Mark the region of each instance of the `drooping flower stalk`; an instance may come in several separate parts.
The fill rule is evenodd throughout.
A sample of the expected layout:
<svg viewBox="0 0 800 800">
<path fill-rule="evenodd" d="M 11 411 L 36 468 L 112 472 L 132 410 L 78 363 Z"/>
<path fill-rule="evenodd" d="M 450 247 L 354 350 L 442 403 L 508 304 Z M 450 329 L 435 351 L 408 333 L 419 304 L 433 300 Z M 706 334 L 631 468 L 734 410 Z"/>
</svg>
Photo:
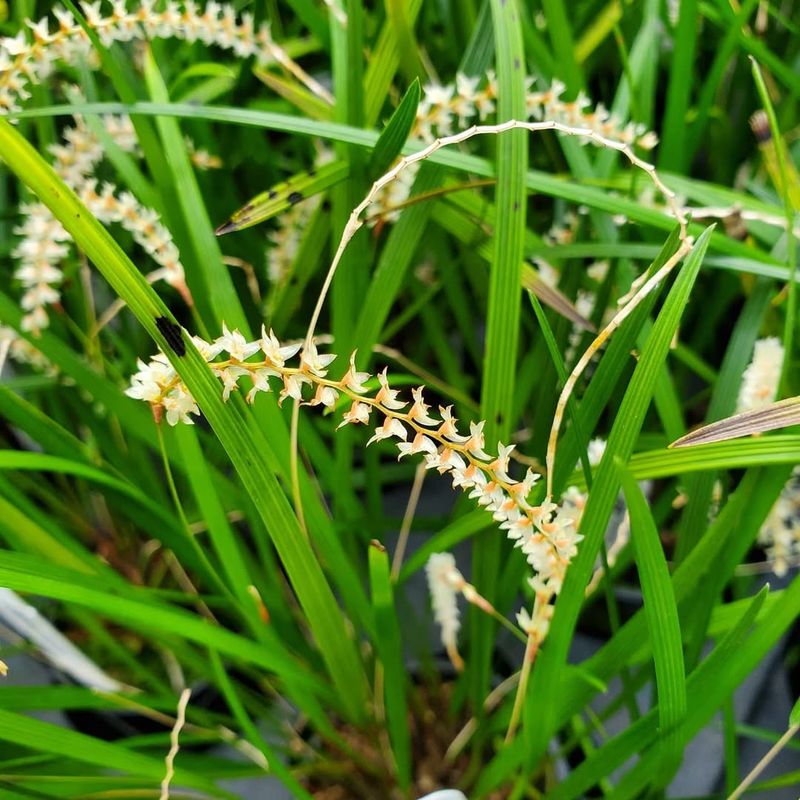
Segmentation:
<svg viewBox="0 0 800 800">
<path fill-rule="evenodd" d="M 369 424 L 376 427 L 367 444 L 388 439 L 394 443 L 401 457 L 421 454 L 427 468 L 450 476 L 454 487 L 459 487 L 491 513 L 498 525 L 524 554 L 535 573 L 532 584 L 540 600 L 529 623 L 544 639 L 549 621 L 551 599 L 560 591 L 569 563 L 575 555 L 580 539 L 569 516 L 552 501 L 532 506 L 528 499 L 540 476 L 529 469 L 521 481 L 510 475 L 510 456 L 515 446 L 498 443 L 496 456 L 486 452 L 482 422 L 471 422 L 468 433 L 460 431 L 451 406 L 439 407 L 439 416 L 433 416 L 424 395 L 424 386 L 411 390 L 412 400 L 401 399 L 399 391 L 391 387 L 386 369 L 377 375 L 378 390 L 373 393 L 367 386 L 374 376 L 357 369 L 353 352 L 346 373 L 337 380 L 327 376 L 335 355 L 319 353 L 315 343 L 285 345 L 263 328 L 261 339 L 248 342 L 240 332 L 223 327 L 223 335 L 211 343 L 192 336 L 195 345 L 221 383 L 223 400 L 239 389 L 242 377 L 249 386 L 245 400 L 254 402 L 258 393 L 272 391 L 271 380 L 280 385 L 279 403 L 290 397 L 302 404 L 334 410 L 345 397 L 349 404 L 338 427 L 349 424 Z M 192 423 L 199 410 L 191 394 L 165 356 L 159 353 L 146 364 L 142 360 L 126 394 L 150 403 L 158 420 L 165 413 L 168 424 Z M 297 367 L 286 364 L 299 355 Z"/>
<path fill-rule="evenodd" d="M 426 572 L 435 619 L 440 626 L 442 642 L 452 663 L 459 672 L 464 668 L 463 660 L 457 651 L 457 634 L 460 624 L 456 595 L 461 594 L 467 602 L 494 618 L 522 640 L 526 641 L 520 630 L 499 613 L 495 608 L 472 584 L 468 582 L 457 568 L 454 557 L 449 553 L 435 553 L 430 556 L 426 564 Z M 526 629 L 517 616 L 520 626 Z"/>
<path fill-rule="evenodd" d="M 457 601 L 457 590 L 453 584 L 453 576 L 459 573 L 456 567 L 454 557 L 448 553 L 437 553 L 431 555 L 426 564 L 426 574 L 434 617 L 440 628 L 442 642 L 453 666 L 460 672 L 465 665 L 457 647 L 457 636 L 460 625 L 460 617 Z"/>
<path fill-rule="evenodd" d="M 410 137 L 430 144 L 439 137 L 446 137 L 477 122 L 484 122 L 495 110 L 497 83 L 494 73 L 490 71 L 484 76 L 469 76 L 458 73 L 455 82 L 446 85 L 430 84 L 425 86 Z M 534 91 L 536 80 L 532 75 L 526 79 L 526 109 L 528 121 L 550 120 L 571 127 L 580 127 L 621 144 L 634 145 L 646 150 L 652 149 L 657 143 L 657 137 L 644 126 L 632 122 L 624 124 L 601 104 L 593 108 L 589 99 L 583 92 L 572 102 L 561 100 L 567 86 L 557 79 L 544 91 Z M 400 209 L 409 196 L 416 176 L 416 167 L 403 172 L 398 179 L 385 187 L 372 202 L 366 215 L 370 224 L 395 221 L 399 217 Z"/>
<path fill-rule="evenodd" d="M 630 144 L 607 138 L 592 128 L 567 125 L 554 120 L 531 122 L 512 119 L 495 125 L 474 125 L 466 130 L 436 139 L 423 149 L 402 158 L 373 184 L 366 196 L 351 212 L 319 294 L 306 334 L 305 346 L 309 347 L 312 343 L 317 323 L 342 256 L 350 241 L 365 223 L 362 215 L 386 187 L 408 170 L 428 158 L 442 148 L 461 143 L 479 135 L 499 135 L 512 130 L 525 130 L 530 132 L 555 131 L 563 135 L 577 137 L 620 153 L 634 166 L 646 174 L 656 190 L 663 196 L 670 214 L 678 223 L 679 244 L 672 256 L 648 279 L 645 274 L 637 279 L 625 299 L 625 303 L 597 335 L 572 369 L 558 398 L 547 446 L 547 485 L 546 500 L 551 501 L 553 470 L 558 436 L 568 400 L 579 378 L 599 350 L 613 333 L 634 310 L 645 296 L 654 289 L 691 250 L 694 239 L 688 234 L 688 221 L 685 211 L 677 204 L 677 194 L 667 186 L 659 175 L 655 166 L 636 155 Z M 292 448 L 296 449 L 297 429 L 292 425 Z"/>
</svg>

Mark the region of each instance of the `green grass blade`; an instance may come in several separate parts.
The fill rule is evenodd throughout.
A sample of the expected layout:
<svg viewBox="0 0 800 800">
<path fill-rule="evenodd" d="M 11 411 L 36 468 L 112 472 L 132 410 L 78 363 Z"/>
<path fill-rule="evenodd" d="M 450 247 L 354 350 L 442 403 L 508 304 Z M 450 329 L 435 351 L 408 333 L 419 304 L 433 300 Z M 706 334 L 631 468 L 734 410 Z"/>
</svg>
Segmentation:
<svg viewBox="0 0 800 800">
<path fill-rule="evenodd" d="M 37 720 L 27 716 L 0 709 L 0 740 L 32 748 L 37 751 L 64 756 L 81 762 L 137 775 L 151 779 L 156 786 L 163 778 L 166 770 L 163 760 L 142 755 L 121 745 L 107 742 L 58 726 Z M 219 794 L 220 790 L 209 780 L 179 766 L 175 771 L 175 783 Z"/>
<path fill-rule="evenodd" d="M 374 541 L 369 548 L 369 570 L 375 619 L 376 641 L 378 656 L 383 669 L 384 699 L 387 725 L 397 770 L 398 780 L 402 789 L 407 790 L 410 784 L 412 764 L 411 747 L 408 723 L 408 710 L 406 696 L 407 675 L 404 663 L 400 633 L 395 605 L 388 558 L 385 547 Z"/>
<path fill-rule="evenodd" d="M 674 48 L 671 61 L 664 121 L 661 132 L 661 142 L 659 150 L 659 168 L 668 170 L 684 171 L 687 151 L 685 144 L 687 132 L 687 112 L 689 106 L 697 42 L 699 17 L 696 0 L 683 0 L 679 6 L 679 17 L 674 36 Z"/>
<path fill-rule="evenodd" d="M 268 763 L 268 770 L 277 776 L 292 793 L 293 797 L 305 800 L 311 800 L 311 796 L 291 773 L 259 732 L 256 726 L 250 718 L 236 691 L 234 683 L 229 676 L 219 655 L 216 651 L 210 650 L 210 661 L 213 674 L 231 712 L 250 743 L 264 754 Z"/>
<path fill-rule="evenodd" d="M 660 734 L 662 738 L 663 757 L 657 772 L 653 777 L 653 786 L 657 791 L 668 783 L 681 761 L 683 747 L 677 729 L 687 711 L 686 684 L 681 632 L 677 607 L 666 560 L 656 526 L 644 495 L 630 472 L 617 460 L 617 465 L 631 521 L 631 531 L 636 563 L 643 594 L 645 615 L 651 640 L 655 668 Z"/>
<path fill-rule="evenodd" d="M 5 119 L 0 119 L 0 156 L 50 209 L 128 305 L 148 333 L 168 356 L 187 385 L 222 443 L 272 537 L 332 677 L 352 718 L 358 720 L 365 717 L 366 681 L 355 646 L 345 627 L 343 616 L 317 559 L 272 471 L 265 459 L 270 449 L 262 431 L 240 403 L 223 403 L 219 384 L 185 333 L 179 327 L 177 335 L 186 351 L 178 355 L 160 330 L 166 324 L 178 327 L 173 317 L 118 245 L 39 155 Z"/>
<path fill-rule="evenodd" d="M 370 175 L 376 179 L 384 174 L 399 155 L 414 125 L 421 92 L 419 80 L 415 79 L 409 86 L 402 100 L 386 125 L 375 145 L 367 168 Z"/>
<path fill-rule="evenodd" d="M 361 309 L 358 315 L 354 333 L 355 346 L 365 364 L 385 324 L 402 285 L 416 251 L 425 234 L 427 220 L 431 212 L 430 203 L 417 203 L 405 209 L 397 223 L 393 225 L 374 271 Z M 442 169 L 424 163 L 415 181 L 415 191 L 426 192 L 439 185 Z"/>
<path fill-rule="evenodd" d="M 547 28 L 550 38 L 553 52 L 558 54 L 558 67 L 563 74 L 559 76 L 567 84 L 570 94 L 576 94 L 584 83 L 581 69 L 578 62 L 567 3 L 562 0 L 543 0 L 542 6 L 547 22 Z"/>
<path fill-rule="evenodd" d="M 278 215 L 295 205 L 345 180 L 348 175 L 348 166 L 345 162 L 335 161 L 315 169 L 297 174 L 253 198 L 232 214 L 228 221 L 217 227 L 215 234 L 219 236 L 251 227 Z"/>
<path fill-rule="evenodd" d="M 526 218 L 526 196 L 524 176 L 527 168 L 527 134 L 523 131 L 513 131 L 498 140 L 497 151 L 496 227 L 490 277 L 481 396 L 481 418 L 486 420 L 486 438 L 493 446 L 497 439 L 507 441 L 513 424 L 514 380 L 517 365 L 521 299 L 520 286 Z M 525 58 L 517 0 L 491 0 L 498 89 L 497 113 L 500 120 L 524 118 L 525 110 Z M 470 664 L 473 705 L 479 709 L 489 687 L 491 654 L 495 622 L 484 613 L 471 614 L 475 656 Z M 476 538 L 473 551 L 474 582 L 478 589 L 491 603 L 494 599 L 500 564 L 500 550 L 505 544 L 492 533 Z"/>
<path fill-rule="evenodd" d="M 772 140 L 775 148 L 786 225 L 787 237 L 787 264 L 789 276 L 794 276 L 797 263 L 797 245 L 794 232 L 794 221 L 796 212 L 800 211 L 800 187 L 797 180 L 797 171 L 793 170 L 794 185 L 790 177 L 787 162 L 789 156 L 786 152 L 775 111 L 769 93 L 759 66 L 755 59 L 751 59 L 752 63 L 752 71 L 758 93 L 768 117 Z M 795 343 L 795 335 L 797 308 L 797 280 L 789 280 L 787 294 L 786 314 L 783 335 L 784 358 L 779 391 L 785 391 Z"/>
<path fill-rule="evenodd" d="M 257 127 L 346 142 L 368 149 L 374 146 L 378 136 L 375 132 L 336 123 L 323 123 L 283 114 L 245 109 L 214 106 L 197 107 L 190 104 L 166 104 L 141 102 L 136 104 L 105 103 L 52 106 L 16 113 L 13 118 L 24 119 L 42 116 L 108 113 L 200 119 Z M 556 197 L 612 214 L 625 216 L 631 221 L 663 231 L 671 231 L 676 223 L 672 216 L 628 198 L 611 194 L 603 189 L 539 171 L 529 170 L 525 178 L 527 190 Z M 785 263 L 760 248 L 734 240 L 721 233 L 713 233 L 710 245 L 711 250 L 742 260 L 734 264 L 724 261 L 719 266 L 738 269 L 745 264 L 751 272 L 788 279 Z M 444 149 L 433 154 L 428 161 L 489 178 L 496 176 L 493 164 L 486 159 L 465 153 Z M 670 174 L 667 182 L 679 193 L 691 185 L 696 189 L 704 184 Z M 765 208 L 740 193 L 729 191 L 723 203 L 744 201 L 744 207 Z M 694 234 L 700 234 L 704 227 L 693 223 L 689 231 Z M 404 154 L 414 153 L 418 146 L 406 144 Z M 603 242 L 596 246 L 602 250 Z"/>
<path fill-rule="evenodd" d="M 223 265 L 221 253 L 189 157 L 184 137 L 176 120 L 159 116 L 156 121 L 169 171 L 194 254 L 196 264 L 200 267 L 201 275 L 187 275 L 190 287 L 198 287 L 193 293 L 200 300 L 206 300 L 211 303 L 210 311 L 212 316 L 205 321 L 214 331 L 219 330 L 223 321 L 232 329 L 238 328 L 245 336 L 249 336 L 249 327 L 228 271 Z M 168 103 L 170 98 L 153 56 L 149 50 L 145 62 L 145 79 L 151 96 L 155 102 Z M 197 282 L 192 282 L 193 276 Z"/>
<path fill-rule="evenodd" d="M 656 381 L 669 351 L 669 346 L 689 297 L 710 239 L 711 229 L 707 229 L 694 246 L 683 266 L 652 329 L 615 419 L 604 457 L 596 472 L 595 481 L 584 512 L 582 527 L 587 533 L 576 558 L 567 573 L 563 592 L 559 596 L 548 641 L 534 670 L 526 706 L 526 727 L 529 731 L 528 758 L 532 761 L 544 752 L 551 734 L 559 698 L 542 688 L 551 685 L 563 668 L 583 597 L 583 590 L 588 580 L 617 496 L 619 481 L 613 463 L 614 456 L 627 460 L 630 456 L 651 400 Z"/>
<path fill-rule="evenodd" d="M 128 590 L 125 597 L 112 594 L 108 585 L 98 585 L 98 577 L 55 568 L 45 560 L 17 553 L 0 552 L 0 578 L 4 587 L 20 592 L 29 592 L 91 609 L 105 618 L 114 620 L 135 630 L 172 636 L 199 644 L 212 646 L 220 652 L 244 662 L 262 667 L 310 692 L 328 695 L 327 687 L 298 660 L 282 649 L 273 641 L 269 647 L 255 643 L 180 608 L 174 608 L 163 602 L 155 604 L 151 593 Z"/>
<path fill-rule="evenodd" d="M 598 749 L 554 790 L 551 800 L 570 800 L 581 796 L 612 769 L 622 766 L 634 753 L 644 752 L 649 765 L 647 771 L 635 768 L 638 773 L 637 785 L 640 791 L 649 781 L 652 770 L 657 768 L 661 754 L 658 747 L 651 747 L 658 737 L 660 709 L 654 708 L 648 714 Z M 723 672 L 726 665 L 736 660 L 736 653 L 746 639 L 768 594 L 768 590 L 765 586 L 749 603 L 735 625 L 698 669 L 691 674 L 687 682 L 690 716 L 695 716 L 697 707 L 705 709 L 708 705 L 704 697 L 706 678 Z M 630 780 L 632 770 L 608 796 L 619 798 L 628 796 L 625 782 Z M 686 719 L 678 732 L 680 741 L 685 743 L 687 739 L 686 731 L 690 720 Z"/>
<path fill-rule="evenodd" d="M 174 429 L 175 436 L 189 482 L 208 530 L 218 560 L 227 578 L 226 584 L 232 595 L 237 597 L 242 608 L 256 611 L 252 601 L 248 594 L 248 587 L 254 582 L 244 558 L 241 547 L 229 522 L 210 473 L 194 428 L 190 426 L 180 426 Z"/>
<path fill-rule="evenodd" d="M 386 18 L 369 61 L 364 79 L 365 111 L 365 125 L 372 126 L 378 120 L 400 61 L 399 43 L 390 19 Z M 413 26 L 422 6 L 422 0 L 408 0 L 405 7 L 405 18 L 408 25 Z"/>
</svg>

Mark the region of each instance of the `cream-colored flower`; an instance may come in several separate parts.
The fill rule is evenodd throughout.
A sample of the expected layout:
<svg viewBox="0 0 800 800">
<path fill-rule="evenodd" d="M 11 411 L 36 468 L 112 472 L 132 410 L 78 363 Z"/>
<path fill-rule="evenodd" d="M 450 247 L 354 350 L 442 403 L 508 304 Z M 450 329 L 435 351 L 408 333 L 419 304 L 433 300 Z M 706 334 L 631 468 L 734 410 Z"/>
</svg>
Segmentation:
<svg viewBox="0 0 800 800">
<path fill-rule="evenodd" d="M 242 334 L 236 329 L 233 331 L 229 331 L 224 321 L 222 326 L 223 332 L 222 336 L 216 339 L 214 344 L 227 352 L 232 360 L 240 361 L 244 361 L 257 352 L 260 348 L 260 342 L 248 342 Z"/>
<path fill-rule="evenodd" d="M 778 337 L 769 337 L 759 340 L 755 343 L 752 360 L 744 372 L 737 405 L 737 413 L 759 408 L 767 405 L 774 401 L 776 397 L 782 369 L 784 356 L 784 349 Z"/>
<path fill-rule="evenodd" d="M 372 406 L 356 400 L 351 406 L 350 410 L 343 415 L 342 421 L 337 428 L 340 428 L 349 423 L 356 424 L 367 424 L 369 421 L 369 417 L 372 410 Z"/>
<path fill-rule="evenodd" d="M 442 424 L 438 430 L 438 434 L 455 443 L 462 444 L 469 441 L 470 437 L 459 434 L 457 427 L 457 420 L 452 415 L 452 405 L 445 407 L 438 407 L 442 417 Z"/>
<path fill-rule="evenodd" d="M 339 383 L 357 394 L 365 394 L 368 390 L 364 383 L 370 379 L 371 375 L 366 372 L 358 371 L 355 365 L 356 354 L 355 350 L 350 356 L 349 367 L 347 371 Z"/>
<path fill-rule="evenodd" d="M 268 335 L 265 328 L 262 324 L 261 335 L 260 348 L 266 357 L 271 363 L 277 367 L 283 367 L 286 361 L 296 355 L 302 347 L 302 343 L 298 343 L 290 345 L 282 345 L 275 335 L 271 328 Z"/>
<path fill-rule="evenodd" d="M 416 420 L 419 424 L 427 426 L 435 426 L 439 424 L 439 421 L 435 419 L 428 414 L 429 406 L 424 401 L 422 393 L 423 387 L 412 389 L 412 395 L 414 402 L 412 407 L 408 414 L 411 419 Z"/>
<path fill-rule="evenodd" d="M 296 373 L 289 375 L 283 375 L 284 387 L 279 394 L 278 402 L 280 406 L 286 398 L 290 397 L 296 400 L 302 400 L 302 388 L 303 384 L 312 383 L 308 376 L 301 373 Z"/>
<path fill-rule="evenodd" d="M 399 391 L 390 388 L 387 375 L 387 369 L 385 369 L 377 375 L 380 386 L 381 387 L 375 398 L 383 406 L 391 410 L 400 410 L 409 404 L 406 402 L 398 401 L 397 398 Z"/>
<path fill-rule="evenodd" d="M 367 441 L 367 446 L 374 442 L 396 437 L 405 443 L 407 437 L 407 433 L 406 429 L 398 419 L 386 416 L 382 425 L 375 429 L 375 434 Z"/>
<path fill-rule="evenodd" d="M 454 557 L 448 553 L 437 553 L 430 556 L 426 565 L 426 573 L 434 617 L 441 630 L 441 640 L 455 666 L 459 668 L 463 667 L 463 662 L 457 652 L 457 636 L 460 626 L 460 618 L 457 600 L 457 591 L 453 588 L 452 575 L 457 572 Z"/>
<path fill-rule="evenodd" d="M 303 348 L 301 355 L 301 368 L 312 373 L 318 377 L 325 377 L 327 374 L 327 368 L 337 356 L 334 354 L 319 354 L 314 343 L 311 342 Z"/>
<path fill-rule="evenodd" d="M 167 413 L 167 420 L 170 425 L 174 426 L 179 422 L 186 424 L 194 424 L 190 414 L 199 414 L 199 409 L 191 395 L 182 388 L 177 388 L 162 400 L 162 404 Z"/>
<path fill-rule="evenodd" d="M 334 389 L 332 387 L 319 384 L 313 398 L 308 403 L 308 405 L 313 406 L 321 405 L 332 410 L 334 408 L 340 394 Z"/>
<path fill-rule="evenodd" d="M 412 442 L 402 441 L 397 446 L 400 453 L 398 460 L 407 455 L 426 453 L 438 455 L 437 447 L 433 440 L 421 433 L 417 433 Z"/>
</svg>

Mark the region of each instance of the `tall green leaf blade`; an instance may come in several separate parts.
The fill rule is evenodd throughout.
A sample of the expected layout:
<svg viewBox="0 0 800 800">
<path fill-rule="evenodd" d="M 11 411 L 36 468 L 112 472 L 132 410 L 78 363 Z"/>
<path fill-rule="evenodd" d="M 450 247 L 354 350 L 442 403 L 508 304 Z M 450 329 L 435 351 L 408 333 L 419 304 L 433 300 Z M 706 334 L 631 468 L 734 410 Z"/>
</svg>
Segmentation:
<svg viewBox="0 0 800 800">
<path fill-rule="evenodd" d="M 481 418 L 486 421 L 486 438 L 492 447 L 497 439 L 507 441 L 514 422 L 512 418 L 518 351 L 521 294 L 520 287 L 526 219 L 527 132 L 512 131 L 498 140 L 497 153 L 496 226 L 490 276 L 483 372 L 481 390 Z M 491 0 L 498 89 L 497 112 L 499 120 L 523 119 L 525 115 L 525 64 L 520 15 L 517 0 Z M 491 655 L 495 622 L 483 613 L 471 614 L 474 654 L 470 664 L 473 705 L 480 708 L 489 686 Z M 474 583 L 490 602 L 494 600 L 500 565 L 500 552 L 504 542 L 491 532 L 476 538 L 473 551 Z"/>
<path fill-rule="evenodd" d="M 388 558 L 385 548 L 377 542 L 372 542 L 369 552 L 369 571 L 375 617 L 376 643 L 379 657 L 384 673 L 384 699 L 388 730 L 397 767 L 398 778 L 401 788 L 407 791 L 411 780 L 412 758 L 408 722 L 408 710 L 406 697 L 407 677 L 404 661 Z"/>
<path fill-rule="evenodd" d="M 695 54 L 697 45 L 699 17 L 697 7 L 697 0 L 684 0 L 679 5 L 679 16 L 674 37 L 675 47 L 671 62 L 664 122 L 661 133 L 661 144 L 659 152 L 659 167 L 680 172 L 686 166 L 685 161 L 687 150 L 685 146 L 687 131 L 687 114 L 690 100 Z"/>
<path fill-rule="evenodd" d="M 587 532 L 575 560 L 568 571 L 564 586 L 557 603 L 548 641 L 534 670 L 526 705 L 527 757 L 532 764 L 544 752 L 553 730 L 559 697 L 548 692 L 544 687 L 551 686 L 564 667 L 569 646 L 583 599 L 583 590 L 588 580 L 617 496 L 619 481 L 613 462 L 614 456 L 627 460 L 630 456 L 651 400 L 656 381 L 669 351 L 669 346 L 696 278 L 711 235 L 710 228 L 698 239 L 680 271 L 648 338 L 619 409 L 582 518 L 582 530 Z"/>
<path fill-rule="evenodd" d="M 211 305 L 212 319 L 205 321 L 216 329 L 224 322 L 233 330 L 238 328 L 245 336 L 249 336 L 249 327 L 228 271 L 222 261 L 222 256 L 191 164 L 184 137 L 176 120 L 158 116 L 156 123 L 162 142 L 167 163 L 197 263 L 202 273 L 197 279 Z M 145 63 L 145 77 L 151 96 L 155 102 L 169 103 L 168 92 L 151 52 L 148 51 Z"/>
<path fill-rule="evenodd" d="M 280 113 L 220 106 L 195 106 L 191 104 L 138 102 L 133 104 L 103 103 L 52 106 L 20 112 L 12 116 L 17 120 L 44 116 L 83 114 L 123 114 L 200 119 L 249 126 L 350 143 L 362 148 L 371 149 L 379 136 L 375 132 L 338 123 L 325 123 Z M 628 220 L 669 232 L 676 226 L 673 216 L 639 202 L 575 180 L 530 169 L 524 179 L 528 190 L 560 198 L 613 214 L 625 216 Z M 787 279 L 789 275 L 784 263 L 761 248 L 735 240 L 721 233 L 713 233 L 709 249 L 738 258 L 749 267 L 749 271 Z M 497 176 L 493 164 L 485 158 L 445 148 L 431 155 L 428 161 L 489 178 Z M 671 175 L 670 182 L 678 192 L 689 183 L 697 187 L 703 184 Z M 742 201 L 750 208 L 754 202 L 740 193 L 732 193 L 734 202 Z M 419 146 L 408 144 L 403 149 L 404 154 L 414 153 Z M 690 230 L 694 235 L 703 231 L 703 225 L 691 224 Z M 599 242 L 598 250 L 606 246 Z"/>
<path fill-rule="evenodd" d="M 640 791 L 649 780 L 648 772 L 656 768 L 661 754 L 657 748 L 651 747 L 658 737 L 660 708 L 655 708 L 621 733 L 612 738 L 596 751 L 567 777 L 552 793 L 552 800 L 569 800 L 583 796 L 588 789 L 597 783 L 612 770 L 622 766 L 633 754 L 644 752 L 648 763 L 648 771 L 638 770 L 638 784 Z M 706 709 L 709 704 L 704 699 L 706 677 L 722 673 L 727 663 L 734 660 L 737 650 L 746 639 L 768 594 L 765 586 L 755 597 L 748 601 L 747 607 L 733 627 L 704 662 L 689 677 L 687 683 L 688 696 L 691 702 L 689 717 L 678 732 L 679 740 L 685 744 L 688 739 L 687 728 L 698 707 Z M 624 782 L 631 779 L 629 773 L 621 782 L 624 792 Z M 611 796 L 620 797 L 619 787 Z"/>
<path fill-rule="evenodd" d="M 403 98 L 376 142 L 368 166 L 369 175 L 376 179 L 383 175 L 399 155 L 414 125 L 419 104 L 421 91 L 419 80 L 415 79 L 409 86 Z"/>
<path fill-rule="evenodd" d="M 59 726 L 9 711 L 0 709 L 0 740 L 26 746 L 37 751 L 65 756 L 78 761 L 143 776 L 152 780 L 154 785 L 160 783 L 165 773 L 164 760 L 142 755 L 119 744 L 111 743 Z M 211 781 L 179 766 L 175 771 L 175 783 L 211 792 L 217 796 L 220 791 Z"/>
<path fill-rule="evenodd" d="M 617 460 L 617 464 L 631 522 L 631 533 L 644 601 L 644 610 L 652 645 L 656 677 L 659 723 L 663 746 L 663 759 L 653 779 L 654 789 L 661 789 L 670 779 L 682 758 L 682 745 L 677 729 L 687 711 L 685 675 L 681 631 L 677 607 L 666 560 L 656 526 L 640 487 L 629 471 Z"/>
<path fill-rule="evenodd" d="M 33 593 L 91 609 L 105 617 L 126 625 L 135 630 L 162 633 L 202 645 L 209 645 L 225 654 L 272 671 L 277 675 L 302 685 L 305 691 L 328 695 L 327 687 L 298 660 L 279 648 L 260 645 L 182 609 L 174 608 L 163 602 L 155 605 L 151 594 L 144 594 L 142 600 L 136 599 L 137 592 L 128 591 L 125 597 L 112 594 L 107 585 L 98 587 L 97 576 L 90 576 L 64 569 L 54 569 L 47 561 L 18 553 L 0 552 L 0 584 L 15 591 Z"/>
<path fill-rule="evenodd" d="M 332 678 L 351 717 L 358 721 L 365 717 L 366 681 L 355 646 L 345 627 L 343 616 L 313 551 L 265 458 L 269 446 L 262 431 L 239 403 L 223 404 L 219 384 L 187 335 L 180 329 L 169 311 L 118 245 L 42 158 L 5 119 L 0 119 L 0 156 L 49 208 L 127 304 L 149 334 L 166 354 L 186 384 L 222 443 L 269 531 L 303 608 Z M 177 353 L 161 332 L 165 324 L 174 328 L 185 352 Z"/>
</svg>

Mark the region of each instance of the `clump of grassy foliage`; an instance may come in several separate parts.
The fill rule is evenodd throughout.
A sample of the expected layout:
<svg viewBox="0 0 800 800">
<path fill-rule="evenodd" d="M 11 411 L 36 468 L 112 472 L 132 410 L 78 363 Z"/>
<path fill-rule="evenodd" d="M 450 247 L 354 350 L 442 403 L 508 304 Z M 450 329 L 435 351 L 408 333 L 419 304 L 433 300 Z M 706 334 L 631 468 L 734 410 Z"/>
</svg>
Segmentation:
<svg viewBox="0 0 800 800">
<path fill-rule="evenodd" d="M 632 797 L 664 793 L 695 734 L 723 709 L 728 794 L 741 784 L 732 694 L 800 614 L 800 582 L 789 573 L 800 555 L 797 483 L 790 478 L 800 441 L 792 431 L 671 449 L 692 427 L 747 412 L 722 426 L 741 435 L 795 421 L 767 404 L 796 394 L 796 273 L 798 39 L 791 12 L 768 3 L 524 3 L 513 0 L 389 3 L 377 9 L 355 0 L 267 3 L 100 2 L 63 7 L 21 0 L 3 14 L 0 58 L 1 245 L 9 279 L 1 295 L 0 585 L 37 604 L 74 643 L 21 626 L 17 644 L 57 663 L 66 679 L 31 689 L 0 686 L 0 781 L 9 791 L 52 797 L 233 796 L 218 783 L 228 777 L 273 774 L 298 797 L 415 797 L 447 785 L 478 797 Z M 131 714 L 153 728 L 108 742 L 95 730 L 69 730 L 27 716 L 40 708 Z M 570 644 L 598 615 L 607 620 L 600 649 L 580 664 L 568 663 Z M 786 581 L 768 590 L 747 562 L 764 559 Z M 447 497 L 448 512 L 422 517 L 417 507 L 424 493 Z M 644 601 L 623 620 L 617 589 L 635 586 Z M 618 676 L 623 689 L 599 713 L 596 700 Z M 610 736 L 602 723 L 622 708 L 623 732 Z M 433 606 L 420 612 L 426 572 Z M 639 708 L 639 689 L 652 685 L 648 709 Z M 386 498 L 410 495 L 404 515 Z M 762 786 L 795 781 L 790 772 Z"/>
</svg>

